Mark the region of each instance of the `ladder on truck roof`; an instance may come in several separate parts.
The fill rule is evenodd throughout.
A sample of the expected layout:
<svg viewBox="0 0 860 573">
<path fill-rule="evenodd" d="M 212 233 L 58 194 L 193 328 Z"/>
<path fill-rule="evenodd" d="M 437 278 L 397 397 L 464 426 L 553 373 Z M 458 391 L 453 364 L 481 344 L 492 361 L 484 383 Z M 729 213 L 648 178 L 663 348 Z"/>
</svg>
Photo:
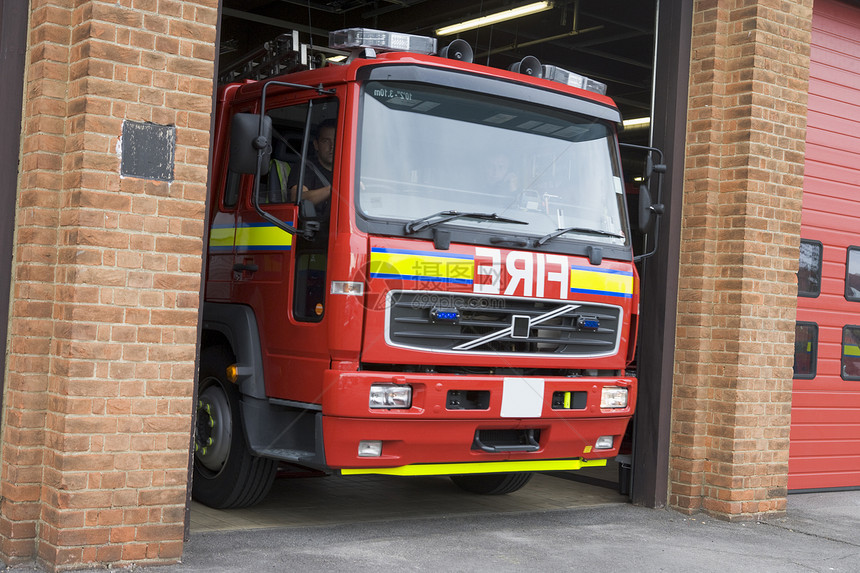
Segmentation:
<svg viewBox="0 0 860 573">
<path fill-rule="evenodd" d="M 298 30 L 294 30 L 289 33 L 282 34 L 262 45 L 220 71 L 218 78 L 219 84 L 223 84 L 245 80 L 261 80 L 284 74 L 326 66 L 326 53 L 347 55 L 346 52 L 300 43 Z"/>
</svg>

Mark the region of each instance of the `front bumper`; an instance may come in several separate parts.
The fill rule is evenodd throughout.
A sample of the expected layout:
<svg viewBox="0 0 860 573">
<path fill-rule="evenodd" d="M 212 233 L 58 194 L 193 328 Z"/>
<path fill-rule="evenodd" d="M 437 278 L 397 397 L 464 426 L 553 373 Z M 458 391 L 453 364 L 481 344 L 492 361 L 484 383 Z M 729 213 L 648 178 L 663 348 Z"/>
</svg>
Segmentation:
<svg viewBox="0 0 860 573">
<path fill-rule="evenodd" d="M 548 378 L 367 372 L 346 372 L 328 371 L 326 378 L 322 417 L 326 464 L 331 468 L 342 469 L 346 473 L 396 473 L 400 475 L 422 475 L 500 471 L 536 471 L 558 469 L 573 469 L 615 456 L 634 408 L 636 397 L 636 379 L 627 377 Z M 409 409 L 373 410 L 368 405 L 370 384 L 410 384 L 413 394 L 412 405 Z M 477 437 L 488 435 L 533 435 L 535 447 L 528 450 L 503 445 L 489 452 Z M 601 391 L 606 386 L 628 388 L 627 408 L 600 409 Z M 488 398 L 477 407 L 452 408 L 450 391 L 481 393 Z M 359 457 L 359 443 L 363 441 L 382 441 L 381 456 Z M 581 399 L 565 408 L 559 406 L 558 393 L 577 393 Z M 430 465 L 501 463 L 518 462 L 517 464 L 497 467 L 484 465 L 434 468 Z M 612 448 L 595 449 L 599 436 L 612 436 Z M 385 472 L 367 470 L 389 468 Z"/>
</svg>

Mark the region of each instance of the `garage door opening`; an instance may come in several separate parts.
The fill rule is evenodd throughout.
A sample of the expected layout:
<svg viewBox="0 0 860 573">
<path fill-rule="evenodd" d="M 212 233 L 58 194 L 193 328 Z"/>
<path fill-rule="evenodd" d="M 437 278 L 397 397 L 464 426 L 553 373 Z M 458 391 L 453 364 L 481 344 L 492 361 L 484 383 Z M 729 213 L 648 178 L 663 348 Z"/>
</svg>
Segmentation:
<svg viewBox="0 0 860 573">
<path fill-rule="evenodd" d="M 463 32 L 461 36 L 471 44 L 476 62 L 505 69 L 532 65 L 531 56 L 543 64 L 582 73 L 605 85 L 609 96 L 617 102 L 623 118 L 632 120 L 622 134 L 621 141 L 641 145 L 649 143 L 655 3 L 633 3 L 623 16 L 594 2 L 562 2 L 528 19 L 520 18 Z M 465 4 L 442 15 L 427 2 L 400 2 L 391 4 L 372 2 L 309 3 L 300 7 L 293 3 L 271 2 L 224 2 L 220 39 L 220 71 L 241 70 L 241 58 L 259 47 L 262 40 L 297 31 L 311 58 L 337 56 L 320 49 L 331 30 L 363 26 L 414 34 L 430 34 L 445 24 L 466 20 L 481 10 L 485 13 L 497 11 L 506 3 Z M 297 478 L 285 475 L 276 479 L 272 491 L 263 503 L 266 512 L 270 503 L 290 505 L 291 491 L 298 490 L 303 501 L 314 498 L 313 492 L 322 494 L 319 504 L 327 504 L 326 496 L 338 497 L 337 491 L 372 490 L 375 486 L 386 492 L 402 486 L 407 497 L 414 497 L 417 489 L 441 493 L 453 491 L 462 504 L 462 496 L 447 479 L 433 477 L 393 478 L 388 476 L 356 477 Z M 210 237 L 209 294 L 220 289 L 222 299 L 244 289 L 252 295 L 243 279 L 276 268 L 253 261 L 252 255 L 235 259 L 236 244 L 242 246 L 247 254 L 265 245 L 267 239 L 256 235 L 263 224 L 255 221 L 243 226 L 255 232 L 239 233 L 241 214 L 230 220 L 219 221 L 212 231 L 230 229 L 231 253 L 221 261 L 211 248 L 225 237 Z M 304 282 L 296 282 L 287 303 L 295 317 L 310 324 L 321 323 L 326 316 L 325 260 L 338 254 L 321 249 L 309 238 L 295 236 L 286 247 L 303 259 L 294 269 Z M 535 497 L 548 488 L 555 498 L 558 487 L 581 487 L 585 481 L 604 485 L 601 495 L 618 496 L 617 490 L 630 491 L 626 480 L 631 458 L 625 457 L 620 471 L 613 459 L 608 469 L 590 468 L 573 473 L 540 474 L 516 496 L 535 488 Z M 211 445 L 197 440 L 198 455 L 211 462 L 194 479 L 208 479 L 220 469 L 219 444 L 226 438 L 210 428 L 220 428 L 222 419 L 205 409 L 230 409 L 230 399 L 220 400 L 211 376 L 208 383 L 201 377 L 201 399 L 197 414 L 198 436 L 205 434 Z M 331 119 L 341 130 L 348 120 L 335 97 L 320 90 L 313 97 L 297 98 L 293 109 L 318 124 Z M 321 354 L 315 335 L 291 343 L 307 346 L 300 370 L 307 373 L 330 358 Z M 309 146 L 316 146 L 318 140 L 308 143 L 312 131 L 297 132 L 295 142 L 288 134 L 282 138 L 288 153 L 301 157 Z M 635 189 L 633 178 L 642 172 L 642 158 L 630 161 L 626 156 L 624 168 L 631 180 L 624 183 Z M 289 173 L 274 168 L 269 170 L 265 181 L 254 183 L 272 188 L 277 180 L 291 181 Z M 478 409 L 481 390 L 468 388 L 453 398 L 458 404 L 461 399 Z M 276 399 L 284 409 L 315 403 L 313 395 L 305 398 Z M 535 372 L 522 372 L 522 367 L 502 365 L 512 378 L 535 377 Z M 277 210 L 272 193 L 256 196 L 256 201 L 269 205 L 264 210 Z M 432 238 L 437 249 L 446 249 L 451 238 L 436 232 Z M 510 439 L 527 448 L 536 428 Z M 383 387 L 381 400 L 390 406 L 402 397 Z M 277 286 L 257 284 L 253 292 L 275 294 Z M 286 473 L 270 464 L 253 469 L 259 473 Z M 292 115 L 272 119 L 278 127 L 292 125 Z M 272 438 L 263 427 L 268 423 L 263 417 L 256 421 L 265 440 Z M 513 316 L 528 326 L 528 310 L 520 310 Z M 590 328 L 591 315 L 576 316 L 584 322 L 578 328 Z M 441 311 L 434 320 L 460 320 Z M 602 255 L 593 253 L 591 263 L 599 266 Z M 204 335 L 204 344 L 212 346 L 214 334 Z M 577 393 L 562 390 L 559 401 L 572 400 L 564 395 Z M 212 271 L 224 273 L 222 279 L 212 281 Z M 311 434 L 322 430 L 309 423 L 307 430 Z M 318 454 L 312 445 L 308 449 L 310 459 Z M 254 417 L 250 410 L 241 411 L 245 419 Z M 485 375 L 494 372 L 493 367 L 484 364 Z M 280 367 L 283 373 L 293 367 L 284 362 Z M 246 111 L 251 114 L 256 111 L 250 100 Z M 295 424 L 304 424 L 308 421 L 296 416 Z M 290 185 L 281 185 L 282 192 L 289 193 Z M 509 334 L 516 336 L 516 319 Z M 289 447 L 302 448 L 308 444 L 294 443 Z M 375 440 L 368 440 L 368 449 L 373 450 Z M 487 504 L 486 498 L 478 498 L 474 502 Z M 262 391 L 254 399 L 266 399 Z M 395 270 L 402 281 L 403 270 Z M 296 214 L 280 217 L 287 221 Z M 579 492 L 570 497 L 583 499 Z M 383 363 L 382 359 L 374 363 L 377 368 Z"/>
</svg>

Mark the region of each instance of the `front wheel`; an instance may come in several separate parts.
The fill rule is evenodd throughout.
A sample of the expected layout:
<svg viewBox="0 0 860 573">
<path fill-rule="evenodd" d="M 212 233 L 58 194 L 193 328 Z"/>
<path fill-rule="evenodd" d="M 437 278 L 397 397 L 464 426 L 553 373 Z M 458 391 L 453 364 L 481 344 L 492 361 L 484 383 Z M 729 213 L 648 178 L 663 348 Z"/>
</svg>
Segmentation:
<svg viewBox="0 0 860 573">
<path fill-rule="evenodd" d="M 240 416 L 240 394 L 236 386 L 226 379 L 226 369 L 230 362 L 224 349 L 212 347 L 203 351 L 200 364 L 200 380 L 197 409 L 192 496 L 205 505 L 219 509 L 248 507 L 261 501 L 268 493 L 273 483 L 277 469 L 277 461 L 252 455 L 247 448 Z"/>
<path fill-rule="evenodd" d="M 488 495 L 499 495 L 511 493 L 521 489 L 532 477 L 532 472 L 519 472 L 516 473 L 480 474 L 458 475 L 450 476 L 451 480 L 459 487 L 464 490 L 473 493 Z"/>
</svg>

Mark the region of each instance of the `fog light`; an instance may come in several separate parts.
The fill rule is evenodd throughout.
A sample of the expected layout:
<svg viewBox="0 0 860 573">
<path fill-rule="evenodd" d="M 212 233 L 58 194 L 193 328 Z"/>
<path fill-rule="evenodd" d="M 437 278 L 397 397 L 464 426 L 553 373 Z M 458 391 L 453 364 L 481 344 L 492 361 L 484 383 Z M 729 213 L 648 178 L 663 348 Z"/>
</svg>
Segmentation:
<svg viewBox="0 0 860 573">
<path fill-rule="evenodd" d="M 619 387 L 603 387 L 601 397 L 601 408 L 626 408 L 628 401 L 628 392 L 627 388 Z"/>
<path fill-rule="evenodd" d="M 364 440 L 359 442 L 358 451 L 358 457 L 377 457 L 381 456 L 382 448 L 382 440 Z"/>
<path fill-rule="evenodd" d="M 411 407 L 411 400 L 412 390 L 411 386 L 405 385 L 383 384 L 374 384 L 370 386 L 369 407 L 373 409 L 407 409 Z"/>
<path fill-rule="evenodd" d="M 600 436 L 596 441 L 594 449 L 612 449 L 613 445 L 613 436 Z"/>
</svg>

